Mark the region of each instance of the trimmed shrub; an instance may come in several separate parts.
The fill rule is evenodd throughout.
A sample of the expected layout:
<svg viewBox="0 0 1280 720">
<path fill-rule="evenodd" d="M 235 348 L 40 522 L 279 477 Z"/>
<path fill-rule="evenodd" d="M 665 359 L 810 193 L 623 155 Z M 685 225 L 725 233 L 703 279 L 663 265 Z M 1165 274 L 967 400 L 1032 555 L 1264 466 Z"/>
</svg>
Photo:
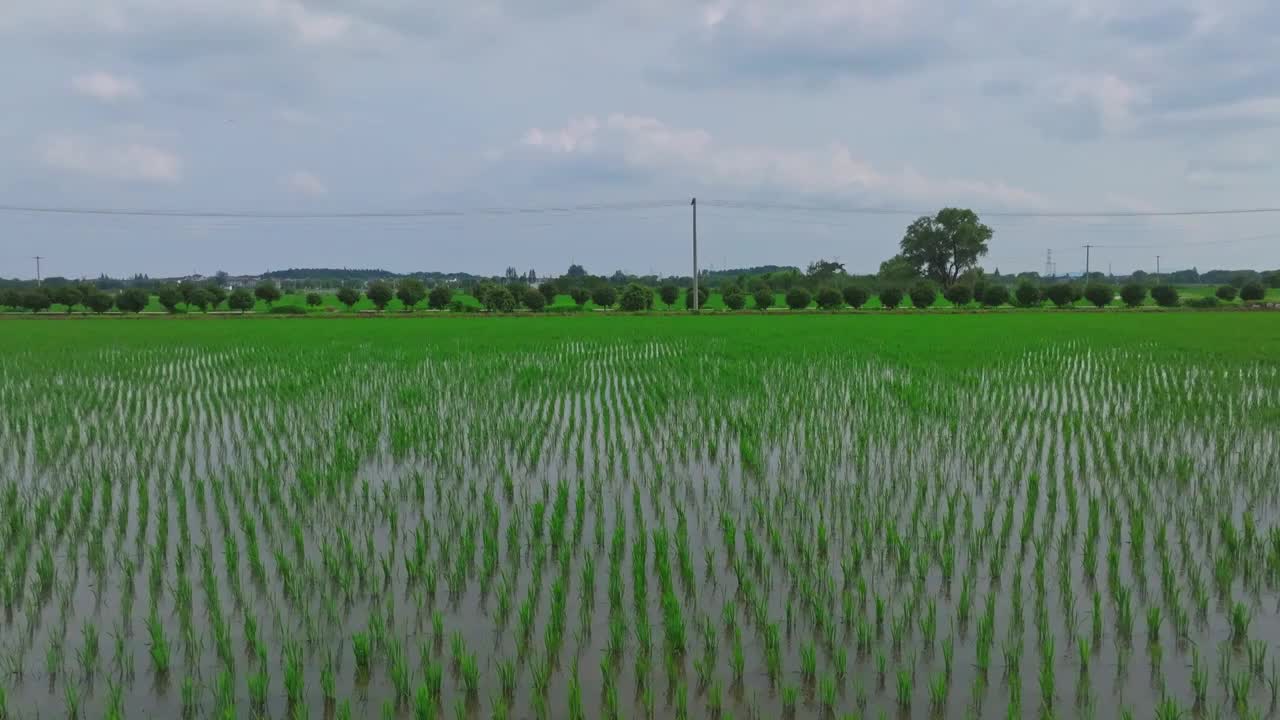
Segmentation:
<svg viewBox="0 0 1280 720">
<path fill-rule="evenodd" d="M 1045 291 L 1045 295 L 1057 308 L 1064 308 L 1070 306 L 1076 299 L 1076 291 L 1074 287 L 1067 283 L 1059 283 L 1049 286 Z"/>
<path fill-rule="evenodd" d="M 1114 300 L 1115 294 L 1114 288 L 1109 285 L 1102 283 L 1095 283 L 1088 285 L 1085 289 L 1084 294 L 1087 300 L 1096 307 L 1101 309 L 1107 306 Z"/>
<path fill-rule="evenodd" d="M 969 285 L 958 284 L 946 289 L 944 296 L 952 305 L 958 308 L 969 304 L 972 299 L 972 290 Z"/>
<path fill-rule="evenodd" d="M 1145 300 L 1149 291 L 1144 285 L 1137 283 L 1129 283 L 1122 287 L 1120 291 L 1120 296 L 1123 303 L 1130 308 L 1139 307 Z"/>
<path fill-rule="evenodd" d="M 699 310 L 706 309 L 710 296 L 710 290 L 706 285 L 700 284 L 698 290 L 698 306 Z M 686 309 L 693 310 L 693 298 L 692 287 L 686 289 L 685 297 Z"/>
<path fill-rule="evenodd" d="M 825 310 L 835 310 L 843 307 L 843 296 L 841 292 L 831 287 L 822 287 L 817 293 L 816 300 L 819 308 Z"/>
<path fill-rule="evenodd" d="M 897 308 L 902 302 L 904 295 L 903 290 L 893 287 L 881 289 L 879 296 L 881 304 L 885 309 L 891 310 Z"/>
<path fill-rule="evenodd" d="M 1262 284 L 1256 281 L 1252 281 L 1243 285 L 1240 290 L 1239 297 L 1246 302 L 1258 302 L 1264 300 L 1266 293 L 1266 289 Z"/>
<path fill-rule="evenodd" d="M 788 307 L 793 310 L 800 310 L 808 308 L 812 300 L 811 296 L 807 289 L 800 287 L 794 287 L 786 293 L 785 300 Z"/>
<path fill-rule="evenodd" d="M 1016 303 L 1019 307 L 1028 308 L 1037 307 L 1041 305 L 1043 301 L 1043 295 L 1039 287 L 1025 280 L 1018 284 L 1014 292 L 1014 296 Z"/>
<path fill-rule="evenodd" d="M 936 300 L 937 296 L 937 291 L 931 282 L 923 281 L 913 286 L 909 292 L 913 307 L 922 309 L 927 308 L 932 306 Z"/>
<path fill-rule="evenodd" d="M 1169 285 L 1159 285 L 1151 289 L 1150 294 L 1157 304 L 1162 307 L 1176 307 L 1179 303 L 1179 294 L 1175 286 Z"/>
<path fill-rule="evenodd" d="M 753 293 L 753 297 L 755 308 L 762 311 L 766 311 L 775 304 L 776 299 L 772 290 L 768 288 L 762 288 Z"/>
<path fill-rule="evenodd" d="M 999 307 L 1009 303 L 1010 295 L 1008 288 L 1001 284 L 993 283 L 986 286 L 981 300 L 983 305 L 987 307 Z"/>
<path fill-rule="evenodd" d="M 862 308 L 869 300 L 872 294 L 866 288 L 858 285 L 851 285 L 844 288 L 843 293 L 844 302 L 852 308 L 856 310 Z"/>
</svg>

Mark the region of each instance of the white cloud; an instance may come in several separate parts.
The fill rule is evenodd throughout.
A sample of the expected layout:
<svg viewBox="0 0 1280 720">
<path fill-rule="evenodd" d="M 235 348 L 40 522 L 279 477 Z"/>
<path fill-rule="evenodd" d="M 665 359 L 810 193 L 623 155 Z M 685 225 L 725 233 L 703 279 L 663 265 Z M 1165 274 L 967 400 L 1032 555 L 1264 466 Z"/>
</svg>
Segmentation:
<svg viewBox="0 0 1280 720">
<path fill-rule="evenodd" d="M 72 87 L 82 95 L 106 102 L 113 102 L 141 97 L 141 90 L 136 81 L 128 77 L 117 76 L 103 71 L 97 71 L 75 77 L 72 82 Z"/>
<path fill-rule="evenodd" d="M 1054 101 L 1062 106 L 1083 105 L 1094 112 L 1102 128 L 1111 133 L 1133 129 L 1135 108 L 1148 101 L 1146 92 L 1110 73 L 1095 75 L 1068 75 L 1057 78 L 1054 82 Z"/>
<path fill-rule="evenodd" d="M 599 127 L 599 121 L 594 117 L 589 116 L 584 118 L 575 118 L 570 120 L 567 126 L 559 130 L 549 131 L 533 128 L 527 131 L 522 141 L 525 145 L 555 152 L 572 152 L 580 150 L 591 150 L 594 146 L 594 136 Z"/>
<path fill-rule="evenodd" d="M 300 128 L 318 125 L 320 121 L 318 117 L 306 111 L 290 107 L 283 107 L 275 109 L 272 114 L 273 119 L 282 124 Z"/>
<path fill-rule="evenodd" d="M 549 130 L 534 128 L 526 132 L 522 145 L 554 154 L 592 155 L 603 161 L 674 177 L 728 187 L 763 188 L 814 195 L 856 197 L 874 196 L 882 199 L 939 202 L 967 201 L 1021 207 L 1047 207 L 1047 201 L 1036 193 L 997 181 L 933 178 L 907 165 L 899 170 L 884 170 L 854 156 L 850 148 L 840 142 L 817 148 L 798 148 L 752 145 L 729 145 L 717 142 L 706 130 L 673 127 L 653 117 L 612 113 L 602 121 L 593 116 L 573 119 L 565 128 Z"/>
<path fill-rule="evenodd" d="M 39 148 L 39 157 L 46 166 L 62 171 L 109 180 L 163 183 L 173 183 L 182 179 L 183 161 L 175 154 L 140 140 L 96 138 L 82 135 L 67 134 L 47 137 Z"/>
<path fill-rule="evenodd" d="M 1163 126 L 1196 128 L 1208 125 L 1229 125 L 1236 124 L 1253 126 L 1259 124 L 1273 127 L 1280 124 L 1280 97 L 1268 96 L 1258 96 L 1202 108 L 1196 108 L 1184 111 L 1174 111 L 1166 113 L 1159 121 Z"/>
<path fill-rule="evenodd" d="M 968 29 L 961 16 L 945 4 L 919 0 L 704 0 L 697 4 L 691 28 L 680 34 L 673 52 L 657 76 L 681 84 L 719 86 L 729 83 L 776 83 L 786 86 L 819 87 L 841 77 L 879 77 L 899 75 L 921 68 L 966 46 Z"/>
<path fill-rule="evenodd" d="M 355 42 L 367 45 L 390 31 L 349 12 L 321 8 L 316 0 L 224 0 L 220 2 L 205 0 L 101 0 L 87 4 L 78 0 L 46 0 L 42 2 L 16 3 L 20 6 L 0 16 L 0 32 L 9 29 L 61 32 L 68 31 L 131 37 L 175 35 L 179 37 L 186 32 L 213 34 L 230 32 L 259 33 L 266 31 L 299 43 L 316 45 Z"/>
<path fill-rule="evenodd" d="M 328 188 L 319 178 L 309 172 L 297 171 L 285 177 L 282 181 L 285 187 L 294 192 L 301 194 L 315 197 L 327 194 Z"/>
</svg>

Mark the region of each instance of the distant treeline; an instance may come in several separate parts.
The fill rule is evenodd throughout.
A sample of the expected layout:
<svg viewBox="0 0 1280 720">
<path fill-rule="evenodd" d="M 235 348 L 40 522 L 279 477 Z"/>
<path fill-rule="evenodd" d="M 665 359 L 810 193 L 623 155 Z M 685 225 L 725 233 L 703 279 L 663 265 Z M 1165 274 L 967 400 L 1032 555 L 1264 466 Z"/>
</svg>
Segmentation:
<svg viewBox="0 0 1280 720">
<path fill-rule="evenodd" d="M 692 276 L 633 275 L 618 270 L 609 275 L 592 275 L 575 265 L 581 271 L 549 276 L 509 273 L 505 276 L 485 276 L 462 272 L 429 271 L 398 273 L 383 269 L 299 268 L 266 272 L 259 276 L 230 276 L 223 272 L 197 281 L 226 287 L 253 286 L 261 279 L 275 280 L 284 291 L 297 291 L 315 288 L 362 287 L 375 280 L 395 281 L 404 278 L 416 278 L 428 285 L 449 284 L 463 289 L 475 287 L 484 282 L 538 284 L 544 282 L 555 282 L 564 286 L 608 284 L 621 287 L 632 282 L 655 286 L 667 283 L 690 285 Z M 783 291 L 797 286 L 815 288 L 824 282 L 837 278 L 878 286 L 894 279 L 884 274 L 847 274 L 839 263 L 816 261 L 805 271 L 793 266 L 769 265 L 701 272 L 700 281 L 716 287 L 730 283 L 741 287 L 766 286 Z M 1216 269 L 1201 273 L 1194 268 L 1161 273 L 1159 282 L 1177 285 L 1232 285 L 1239 287 L 1256 280 L 1269 287 L 1280 287 L 1280 270 Z M 124 279 L 102 275 L 89 281 L 96 288 L 110 292 L 134 287 L 156 292 L 166 284 L 176 284 L 189 278 L 152 278 L 142 273 Z M 1035 271 L 1003 275 L 998 270 L 983 274 L 987 281 L 1011 285 L 1022 280 L 1044 283 L 1068 280 L 1084 280 L 1079 276 L 1043 276 Z M 1142 270 L 1126 275 L 1110 275 L 1096 271 L 1090 274 L 1089 281 L 1154 283 L 1157 277 Z M 0 288 L 22 289 L 37 286 L 36 280 L 0 278 Z M 43 278 L 42 286 L 49 287 L 79 283 L 84 281 L 57 276 Z"/>
</svg>

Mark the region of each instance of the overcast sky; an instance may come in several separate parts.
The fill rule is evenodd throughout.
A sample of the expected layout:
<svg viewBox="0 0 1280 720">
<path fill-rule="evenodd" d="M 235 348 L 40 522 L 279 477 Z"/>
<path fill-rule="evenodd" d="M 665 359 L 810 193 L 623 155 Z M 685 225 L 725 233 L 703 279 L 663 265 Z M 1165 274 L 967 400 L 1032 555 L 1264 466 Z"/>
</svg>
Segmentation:
<svg viewBox="0 0 1280 720">
<path fill-rule="evenodd" d="M 838 257 L 853 271 L 873 271 L 893 250 L 911 216 L 713 207 L 712 201 L 929 210 L 953 204 L 988 211 L 1160 211 L 1280 206 L 1280 4 L 1272 0 L 642 0 L 6 0 L 0 14 L 0 205 L 301 213 L 670 202 L 670 207 L 380 220 L 273 220 L 55 216 L 0 212 L 0 276 L 33 276 L 32 255 L 45 255 L 45 274 L 256 272 L 293 265 L 501 272 L 508 264 L 549 274 L 577 261 L 595 272 L 688 272 L 689 196 L 698 197 L 703 265 L 803 264 L 816 257 Z M 1084 269 L 1084 243 L 1093 243 L 1095 269 L 1171 268 L 1280 267 L 1280 214 L 1202 218 L 1081 219 L 989 218 L 996 231 L 987 268 L 1042 270 L 1051 247 L 1060 271 Z"/>
</svg>

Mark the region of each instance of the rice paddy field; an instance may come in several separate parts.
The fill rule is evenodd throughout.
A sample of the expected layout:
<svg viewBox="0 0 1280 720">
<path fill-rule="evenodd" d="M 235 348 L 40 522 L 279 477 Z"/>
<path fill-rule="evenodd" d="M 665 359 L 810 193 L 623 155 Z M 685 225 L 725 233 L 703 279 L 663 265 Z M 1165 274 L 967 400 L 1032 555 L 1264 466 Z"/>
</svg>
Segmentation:
<svg viewBox="0 0 1280 720">
<path fill-rule="evenodd" d="M 1041 313 L 955 315 L 326 318 L 0 320 L 0 717 L 215 718 L 1151 718 L 1275 716 L 1280 680 L 1280 315 L 1272 313 Z"/>
</svg>

